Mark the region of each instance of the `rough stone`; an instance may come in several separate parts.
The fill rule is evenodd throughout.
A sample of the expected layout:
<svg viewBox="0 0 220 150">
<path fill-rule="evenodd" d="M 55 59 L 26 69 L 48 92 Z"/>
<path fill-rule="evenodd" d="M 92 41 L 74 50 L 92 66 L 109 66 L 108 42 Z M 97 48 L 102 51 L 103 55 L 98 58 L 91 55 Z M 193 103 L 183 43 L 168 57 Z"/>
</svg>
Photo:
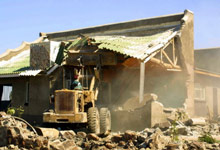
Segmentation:
<svg viewBox="0 0 220 150">
<path fill-rule="evenodd" d="M 111 139 L 112 141 L 117 143 L 121 141 L 122 141 L 123 137 L 119 134 L 115 134 L 117 135 L 113 135 Z"/>
<path fill-rule="evenodd" d="M 158 127 L 163 131 L 167 130 L 171 125 L 171 123 L 167 121 L 167 122 L 158 123 L 154 125 L 154 128 L 157 128 Z"/>
<path fill-rule="evenodd" d="M 84 132 L 77 132 L 77 136 L 80 138 L 86 138 L 87 134 Z"/>
<path fill-rule="evenodd" d="M 106 143 L 105 146 L 109 149 L 115 148 L 117 146 L 115 144 L 111 143 Z"/>
<path fill-rule="evenodd" d="M 139 143 L 143 143 L 146 139 L 147 137 L 142 135 L 138 135 L 137 138 L 137 139 Z"/>
<path fill-rule="evenodd" d="M 73 140 L 64 140 L 66 141 L 62 142 L 63 147 L 67 150 L 68 148 L 68 150 L 74 148 L 72 147 L 76 147 L 75 141 Z"/>
<path fill-rule="evenodd" d="M 66 130 L 68 131 L 60 131 L 60 134 L 58 134 L 62 137 L 60 138 L 67 139 L 73 139 L 76 135 L 76 133 L 75 132 L 71 130 Z"/>
<path fill-rule="evenodd" d="M 187 127 L 183 126 L 181 127 L 177 127 L 177 133 L 181 135 L 188 135 L 189 133 L 189 129 Z"/>
<path fill-rule="evenodd" d="M 7 144 L 7 137 L 6 139 L 7 135 L 7 128 L 5 127 L 0 127 L 0 146 L 3 147 L 1 146 L 6 146 Z"/>
<path fill-rule="evenodd" d="M 120 146 L 125 146 L 126 144 L 126 142 L 124 141 L 119 141 L 118 144 Z"/>
<path fill-rule="evenodd" d="M 205 118 L 191 118 L 184 123 L 189 126 L 202 125 L 206 125 L 206 121 Z"/>
<path fill-rule="evenodd" d="M 87 135 L 87 137 L 90 141 L 91 140 L 99 141 L 100 139 L 96 134 L 92 133 L 91 133 Z"/>
<path fill-rule="evenodd" d="M 189 149 L 203 150 L 206 149 L 204 143 L 195 141 L 192 142 L 188 144 Z"/>
<path fill-rule="evenodd" d="M 169 150 L 178 150 L 179 148 L 179 144 L 175 143 L 170 143 L 166 145 L 166 149 Z"/>
<path fill-rule="evenodd" d="M 137 139 L 137 135 L 136 132 L 128 130 L 126 132 L 125 130 L 124 137 L 124 138 L 126 141 L 131 140 L 133 141 Z"/>
<path fill-rule="evenodd" d="M 7 115 L 5 112 L 0 112 L 0 117 L 3 117 Z"/>
<path fill-rule="evenodd" d="M 57 129 L 53 128 L 45 128 L 37 127 L 35 128 L 38 134 L 45 137 L 56 138 L 60 137 L 59 136 L 59 131 Z"/>
<path fill-rule="evenodd" d="M 62 143 L 58 138 L 57 140 L 55 140 L 49 143 L 49 146 L 51 150 L 64 150 L 64 147 Z"/>
</svg>

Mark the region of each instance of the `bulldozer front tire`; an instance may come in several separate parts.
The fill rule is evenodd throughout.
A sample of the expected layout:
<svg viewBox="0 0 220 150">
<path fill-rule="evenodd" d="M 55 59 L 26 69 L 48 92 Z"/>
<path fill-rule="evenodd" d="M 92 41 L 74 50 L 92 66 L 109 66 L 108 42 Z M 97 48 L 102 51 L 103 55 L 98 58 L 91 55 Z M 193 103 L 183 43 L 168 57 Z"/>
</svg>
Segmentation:
<svg viewBox="0 0 220 150">
<path fill-rule="evenodd" d="M 98 109 L 96 107 L 92 107 L 88 109 L 88 127 L 90 132 L 92 133 L 96 133 L 96 134 L 100 133 L 100 122 Z"/>
<path fill-rule="evenodd" d="M 102 133 L 106 133 L 106 132 L 111 130 L 111 115 L 109 110 L 107 109 L 109 108 L 101 108 L 100 111 L 100 132 Z"/>
</svg>

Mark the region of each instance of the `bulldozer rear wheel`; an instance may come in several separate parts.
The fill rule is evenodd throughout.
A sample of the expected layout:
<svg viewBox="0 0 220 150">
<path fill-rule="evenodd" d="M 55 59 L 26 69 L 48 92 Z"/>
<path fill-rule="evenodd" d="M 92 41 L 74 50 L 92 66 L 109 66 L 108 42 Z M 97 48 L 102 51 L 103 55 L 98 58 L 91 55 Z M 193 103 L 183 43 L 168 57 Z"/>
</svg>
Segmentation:
<svg viewBox="0 0 220 150">
<path fill-rule="evenodd" d="M 100 129 L 101 133 L 106 133 L 106 132 L 111 130 L 111 115 L 109 110 L 107 109 L 109 108 L 101 108 L 100 111 Z"/>
<path fill-rule="evenodd" d="M 92 107 L 88 109 L 88 127 L 91 133 L 96 133 L 96 134 L 100 133 L 100 122 L 98 109 L 96 107 Z"/>
</svg>

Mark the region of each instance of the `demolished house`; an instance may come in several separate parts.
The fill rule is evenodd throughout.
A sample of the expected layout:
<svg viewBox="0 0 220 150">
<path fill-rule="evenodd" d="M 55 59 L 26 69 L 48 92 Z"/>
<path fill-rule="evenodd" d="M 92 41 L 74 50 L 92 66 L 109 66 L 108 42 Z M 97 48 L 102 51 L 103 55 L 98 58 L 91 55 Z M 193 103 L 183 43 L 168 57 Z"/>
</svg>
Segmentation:
<svg viewBox="0 0 220 150">
<path fill-rule="evenodd" d="M 204 49 L 197 49 L 194 51 L 195 55 L 195 92 L 194 96 L 195 102 L 195 115 L 200 116 L 207 117 L 211 119 L 217 119 L 220 114 L 220 107 L 219 109 L 220 103 L 220 66 L 219 68 L 220 62 L 219 58 L 220 54 L 220 48 L 208 48 Z"/>
<path fill-rule="evenodd" d="M 190 115 L 194 114 L 194 51 L 193 13 L 187 10 L 182 13 L 138 20 L 98 26 L 80 29 L 50 33 L 40 33 L 40 39 L 36 42 L 26 44 L 21 48 L 13 50 L 8 50 L 7 53 L 0 56 L 0 80 L 2 95 L 7 95 L 5 100 L 1 98 L 1 109 L 5 109 L 4 100 L 10 102 L 10 106 L 16 107 L 23 106 L 24 110 L 23 118 L 33 123 L 42 123 L 42 113 L 51 107 L 50 100 L 55 90 L 60 89 L 69 88 L 73 80 L 74 70 L 83 66 L 84 70 L 81 74 L 81 83 L 88 86 L 93 73 L 99 81 L 97 85 L 99 91 L 97 104 L 110 107 L 116 120 L 115 126 L 120 126 L 128 124 L 128 121 L 136 123 L 142 119 L 145 122 L 139 123 L 145 126 L 151 126 L 164 120 L 163 107 L 182 108 L 186 108 Z M 144 114 L 141 119 L 138 113 Z M 119 125 L 120 120 L 122 123 L 124 118 L 124 124 Z M 126 119 L 125 114 L 131 116 Z M 138 112 L 143 109 L 144 107 L 144 111 Z"/>
</svg>

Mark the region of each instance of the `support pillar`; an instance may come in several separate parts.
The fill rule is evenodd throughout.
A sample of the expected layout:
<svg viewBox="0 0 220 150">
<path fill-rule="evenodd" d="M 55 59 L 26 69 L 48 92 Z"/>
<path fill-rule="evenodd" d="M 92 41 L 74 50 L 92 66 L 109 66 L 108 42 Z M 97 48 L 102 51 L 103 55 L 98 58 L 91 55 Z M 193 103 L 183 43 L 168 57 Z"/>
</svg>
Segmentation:
<svg viewBox="0 0 220 150">
<path fill-rule="evenodd" d="M 143 101 L 144 97 L 144 84 L 145 70 L 145 64 L 146 63 L 142 62 L 140 64 L 140 83 L 139 98 L 139 103 L 141 103 Z"/>
</svg>

